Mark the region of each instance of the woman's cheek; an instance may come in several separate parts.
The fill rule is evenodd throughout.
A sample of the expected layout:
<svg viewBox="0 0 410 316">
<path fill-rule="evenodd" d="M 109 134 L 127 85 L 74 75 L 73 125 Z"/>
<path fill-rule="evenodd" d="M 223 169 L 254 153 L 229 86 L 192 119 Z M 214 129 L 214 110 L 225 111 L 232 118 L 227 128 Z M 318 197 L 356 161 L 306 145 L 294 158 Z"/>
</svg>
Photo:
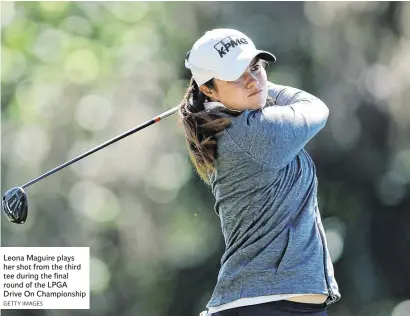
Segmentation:
<svg viewBox="0 0 410 316">
<path fill-rule="evenodd" d="M 260 72 L 260 80 L 259 80 L 261 84 L 264 84 L 262 85 L 266 86 L 267 80 L 267 74 L 265 69 L 263 67 Z"/>
</svg>

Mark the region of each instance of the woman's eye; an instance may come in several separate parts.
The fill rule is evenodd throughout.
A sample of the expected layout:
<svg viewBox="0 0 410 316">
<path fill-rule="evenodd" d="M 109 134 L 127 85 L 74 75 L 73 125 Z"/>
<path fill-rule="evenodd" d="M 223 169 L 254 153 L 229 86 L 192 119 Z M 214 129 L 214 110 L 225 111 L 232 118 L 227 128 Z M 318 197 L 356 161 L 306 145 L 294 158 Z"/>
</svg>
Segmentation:
<svg viewBox="0 0 410 316">
<path fill-rule="evenodd" d="M 251 70 L 252 71 L 258 71 L 260 69 L 260 65 L 256 65 L 252 67 Z"/>
</svg>

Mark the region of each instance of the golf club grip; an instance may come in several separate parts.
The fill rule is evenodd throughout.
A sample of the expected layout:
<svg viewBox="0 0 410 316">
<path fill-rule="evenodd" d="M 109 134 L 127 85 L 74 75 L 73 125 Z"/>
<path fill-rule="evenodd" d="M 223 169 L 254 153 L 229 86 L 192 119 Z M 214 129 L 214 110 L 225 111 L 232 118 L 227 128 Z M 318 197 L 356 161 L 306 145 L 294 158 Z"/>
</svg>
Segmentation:
<svg viewBox="0 0 410 316">
<path fill-rule="evenodd" d="M 172 109 L 161 114 L 146 122 L 111 139 L 98 146 L 93 148 L 86 152 L 72 159 L 57 167 L 38 177 L 23 185 L 22 188 L 25 188 L 35 183 L 56 172 L 94 153 L 126 137 L 147 127 L 174 114 L 178 111 L 178 106 Z"/>
</svg>

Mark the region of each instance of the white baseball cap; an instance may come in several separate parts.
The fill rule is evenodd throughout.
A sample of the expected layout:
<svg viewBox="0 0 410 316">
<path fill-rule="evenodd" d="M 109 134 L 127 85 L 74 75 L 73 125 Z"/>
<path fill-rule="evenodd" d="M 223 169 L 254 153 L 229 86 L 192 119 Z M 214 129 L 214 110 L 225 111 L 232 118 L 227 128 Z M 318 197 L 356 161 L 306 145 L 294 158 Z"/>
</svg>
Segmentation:
<svg viewBox="0 0 410 316">
<path fill-rule="evenodd" d="M 195 42 L 192 48 L 187 54 L 185 60 L 185 67 L 191 70 L 192 75 L 198 86 L 200 86 L 213 78 L 215 78 L 226 81 L 233 81 L 238 79 L 243 73 L 255 57 L 259 56 L 263 59 L 269 61 L 276 61 L 276 57 L 267 51 L 257 50 L 251 39 L 244 34 L 234 29 L 215 29 L 205 33 L 202 37 Z"/>
</svg>

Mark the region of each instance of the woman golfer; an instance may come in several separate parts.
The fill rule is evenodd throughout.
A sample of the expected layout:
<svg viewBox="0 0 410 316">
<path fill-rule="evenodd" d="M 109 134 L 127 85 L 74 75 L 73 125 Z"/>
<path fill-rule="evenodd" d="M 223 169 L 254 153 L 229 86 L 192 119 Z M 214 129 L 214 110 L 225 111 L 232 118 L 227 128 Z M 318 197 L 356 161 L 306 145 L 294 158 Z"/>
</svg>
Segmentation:
<svg viewBox="0 0 410 316">
<path fill-rule="evenodd" d="M 193 77 L 180 107 L 179 115 L 183 125 L 191 159 L 200 177 L 210 185 L 216 201 L 214 210 L 219 215 L 226 248 L 221 260 L 221 266 L 213 294 L 207 306 L 208 310 L 200 315 L 234 316 L 327 315 L 326 306 L 338 300 L 340 296 L 328 250 L 317 201 L 317 181 L 314 163 L 304 147 L 325 125 L 329 112 L 327 106 L 317 98 L 301 90 L 268 82 L 264 66 L 267 61 L 276 61 L 275 56 L 268 52 L 256 49 L 251 39 L 239 31 L 230 29 L 215 29 L 208 32 L 195 43 L 185 59 L 185 66 L 191 70 Z"/>
</svg>

